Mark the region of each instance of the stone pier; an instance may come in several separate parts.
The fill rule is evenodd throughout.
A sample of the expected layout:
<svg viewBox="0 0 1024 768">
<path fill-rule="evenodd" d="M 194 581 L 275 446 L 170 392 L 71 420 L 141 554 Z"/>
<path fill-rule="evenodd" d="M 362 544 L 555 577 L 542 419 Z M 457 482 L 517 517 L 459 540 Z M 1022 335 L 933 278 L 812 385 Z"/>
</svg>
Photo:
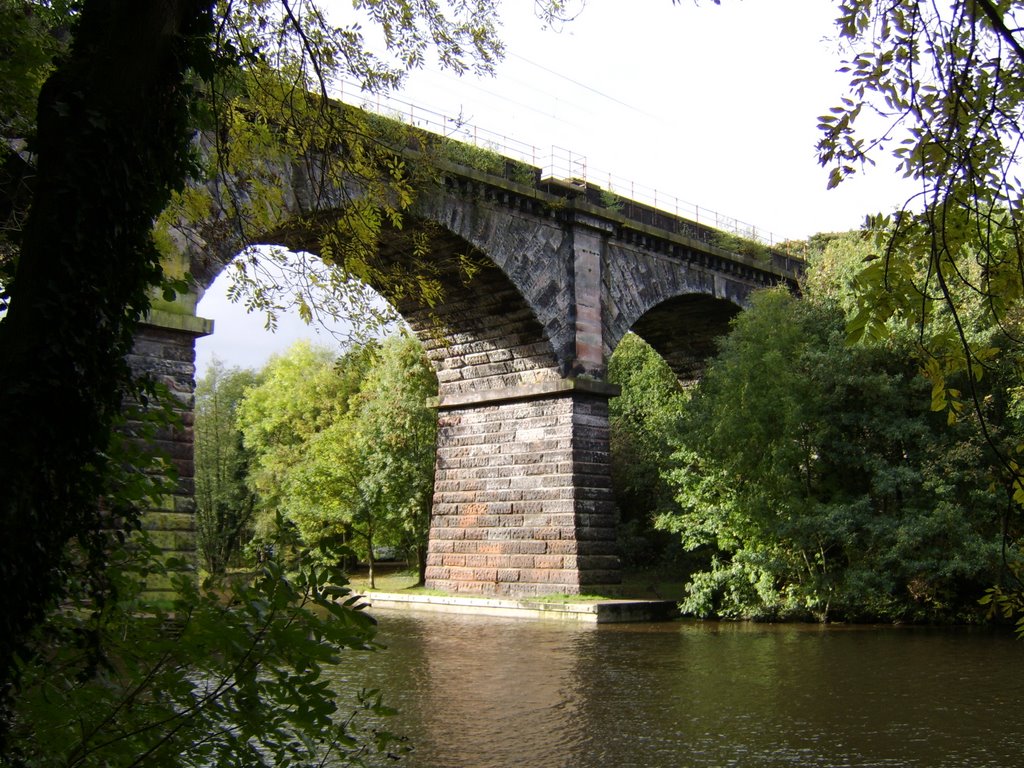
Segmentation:
<svg viewBox="0 0 1024 768">
<path fill-rule="evenodd" d="M 164 555 L 194 562 L 196 556 L 194 460 L 194 433 L 195 340 L 212 332 L 212 321 L 191 315 L 155 309 L 136 331 L 134 349 L 128 360 L 135 375 L 148 375 L 171 395 L 179 425 L 171 428 L 162 427 L 151 435 L 139 420 L 129 420 L 125 428 L 129 434 L 136 435 L 146 448 L 169 460 L 177 472 L 177 485 L 174 492 L 163 498 L 157 508 L 149 510 L 143 515 L 143 526 Z M 151 592 L 171 594 L 167 583 L 152 580 L 149 584 Z"/>
<path fill-rule="evenodd" d="M 608 397 L 618 392 L 606 384 L 584 380 L 565 380 L 464 397 L 451 397 L 440 401 L 434 502 L 426 576 L 430 587 L 453 592 L 507 595 L 574 594 L 603 591 L 620 582 L 615 542 L 616 513 L 611 490 L 609 455 Z"/>
</svg>

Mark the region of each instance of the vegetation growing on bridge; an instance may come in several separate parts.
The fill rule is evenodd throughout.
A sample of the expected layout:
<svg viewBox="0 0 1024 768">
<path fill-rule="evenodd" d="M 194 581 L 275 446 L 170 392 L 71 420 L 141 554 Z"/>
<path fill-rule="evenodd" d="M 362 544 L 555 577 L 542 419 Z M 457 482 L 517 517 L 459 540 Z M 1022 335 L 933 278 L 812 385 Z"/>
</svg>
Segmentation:
<svg viewBox="0 0 1024 768">
<path fill-rule="evenodd" d="M 505 178 L 519 184 L 534 186 L 539 179 L 540 170 L 524 162 L 508 158 L 493 149 L 478 146 L 460 141 L 442 139 L 435 150 L 437 156 L 444 160 Z"/>
</svg>

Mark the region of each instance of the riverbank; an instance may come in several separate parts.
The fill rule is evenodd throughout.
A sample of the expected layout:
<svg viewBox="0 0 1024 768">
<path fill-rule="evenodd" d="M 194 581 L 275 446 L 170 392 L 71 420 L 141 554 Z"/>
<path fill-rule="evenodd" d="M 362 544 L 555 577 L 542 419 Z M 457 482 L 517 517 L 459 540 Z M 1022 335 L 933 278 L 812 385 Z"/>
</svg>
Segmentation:
<svg viewBox="0 0 1024 768">
<path fill-rule="evenodd" d="M 665 592 L 673 593 L 683 585 L 660 583 L 653 572 L 631 573 L 626 577 L 618 595 L 554 595 L 522 599 L 453 595 L 416 586 L 416 575 L 398 563 L 385 563 L 375 567 L 374 588 L 370 587 L 367 573 L 361 571 L 350 575 L 350 585 L 354 592 L 360 595 L 367 606 L 379 609 L 460 613 L 513 618 L 555 620 L 594 623 L 661 622 L 678 618 L 677 596 L 664 597 Z"/>
<path fill-rule="evenodd" d="M 685 597 L 685 582 L 668 569 L 653 568 L 640 570 L 623 570 L 621 583 L 614 594 L 596 594 L 582 597 L 574 596 L 567 599 L 574 601 L 603 599 L 656 600 L 679 602 Z M 370 591 L 416 595 L 443 595 L 444 593 L 416 586 L 417 576 L 404 562 L 384 562 L 375 565 L 375 586 L 371 589 L 365 566 L 348 574 L 350 585 L 354 592 L 362 593 Z"/>
<path fill-rule="evenodd" d="M 519 600 L 484 597 L 398 593 L 368 591 L 359 593 L 364 603 L 371 608 L 474 614 L 479 615 L 512 618 L 557 620 L 604 624 L 613 623 L 669 621 L 679 617 L 677 604 L 673 601 L 658 600 L 606 599 L 561 599 L 557 597 Z"/>
</svg>

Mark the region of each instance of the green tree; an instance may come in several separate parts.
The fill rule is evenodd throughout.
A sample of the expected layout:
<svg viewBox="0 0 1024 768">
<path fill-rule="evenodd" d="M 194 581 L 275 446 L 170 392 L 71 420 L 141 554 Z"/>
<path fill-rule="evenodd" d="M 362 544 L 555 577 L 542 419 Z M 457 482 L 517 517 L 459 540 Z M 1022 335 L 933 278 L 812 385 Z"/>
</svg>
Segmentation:
<svg viewBox="0 0 1024 768">
<path fill-rule="evenodd" d="M 853 0 L 840 4 L 839 33 L 848 53 L 843 70 L 850 78 L 849 96 L 821 120 L 820 161 L 829 168 L 832 186 L 889 153 L 904 176 L 914 180 L 916 191 L 899 212 L 868 219 L 877 258 L 865 264 L 858 279 L 861 312 L 850 321 L 851 336 L 883 336 L 897 323 L 916 328 L 921 342 L 917 357 L 932 382 L 934 406 L 948 409 L 954 418 L 966 408 L 973 409 L 986 429 L 982 380 L 999 357 L 1020 358 L 1020 311 L 1024 290 L 1022 251 L 1022 191 L 1016 170 L 1022 158 L 1024 84 L 1024 4 L 1018 1 L 961 0 L 942 6 L 916 0 L 881 3 Z M 1013 452 L 1000 451 L 1005 473 L 1020 485 L 1020 471 Z M 948 328 L 931 324 L 936 314 L 946 315 Z"/>
<path fill-rule="evenodd" d="M 69 51 L 55 66 L 41 90 L 29 146 L 37 159 L 27 218 L 15 235 L 12 277 L 5 287 L 9 310 L 0 322 L 0 401 L 0 429 L 18 440 L 5 440 L 0 451 L 0 518 L 5 535 L 0 546 L 0 569 L 9 588 L 0 604 L 0 675 L 6 682 L 17 641 L 42 618 L 45 606 L 64 590 L 65 547 L 72 539 L 96 537 L 108 524 L 99 508 L 111 431 L 131 384 L 126 361 L 135 322 L 149 306 L 149 289 L 160 282 L 159 260 L 149 234 L 153 221 L 189 172 L 189 89 L 183 80 L 189 68 L 208 68 L 212 24 L 208 4 L 184 1 L 155 4 L 87 2 L 74 17 L 74 37 Z"/>
<path fill-rule="evenodd" d="M 237 424 L 243 435 L 245 448 L 253 455 L 248 481 L 258 497 L 257 537 L 270 540 L 276 536 L 275 521 L 279 513 L 297 523 L 286 511 L 291 476 L 307 459 L 308 444 L 317 436 L 342 419 L 348 411 L 351 398 L 357 393 L 372 360 L 373 345 L 351 352 L 338 361 L 330 348 L 299 341 L 282 354 L 273 356 L 261 372 L 259 385 L 246 390 L 237 410 Z"/>
<path fill-rule="evenodd" d="M 628 334 L 619 344 L 609 361 L 608 380 L 621 387 L 621 395 L 611 400 L 609 405 L 611 466 L 616 503 L 620 511 L 619 552 L 627 564 L 649 564 L 663 554 L 665 542 L 653 526 L 656 515 L 675 507 L 672 489 L 663 476 L 671 466 L 671 438 L 687 398 L 675 375 L 661 357 L 636 334 Z"/>
<path fill-rule="evenodd" d="M 154 288 L 167 297 L 186 286 L 179 275 L 163 275 L 152 224 L 189 179 L 204 180 L 193 142 L 197 129 L 212 129 L 217 140 L 232 134 L 221 131 L 238 112 L 236 96 L 277 96 L 277 125 L 285 125 L 296 98 L 344 73 L 378 87 L 395 83 L 432 48 L 448 66 L 489 65 L 500 51 L 494 32 L 494 0 L 443 7 L 436 3 L 358 2 L 384 30 L 388 56 L 367 54 L 359 27 L 333 29 L 317 5 L 286 2 L 214 3 L 209 0 L 171 0 L 159 3 L 101 0 L 60 3 L 28 0 L 6 0 L 0 8 L 3 54 L 3 139 L 0 143 L 5 179 L 32 176 L 32 185 L 5 183 L 3 246 L 0 250 L 0 276 L 6 313 L 0 320 L 0 431 L 12 437 L 0 447 L 0 526 L 0 570 L 6 586 L 0 606 L 0 706 L 7 703 L 23 665 L 15 665 L 15 653 L 32 654 L 28 635 L 71 590 L 73 570 L 88 577 L 96 604 L 115 596 L 106 571 L 118 538 L 107 535 L 113 525 L 127 531 L 137 526 L 137 512 L 128 504 L 115 516 L 100 504 L 115 474 L 113 431 L 128 397 L 155 404 L 156 389 L 133 381 L 126 362 L 136 325 L 149 309 Z M 377 201 L 388 211 L 407 201 L 400 167 L 384 165 L 396 191 Z M 326 146 L 375 141 L 336 124 Z M 276 87 L 242 93 L 247 74 L 260 72 Z M 43 19 L 42 35 L 32 25 Z"/>
<path fill-rule="evenodd" d="M 391 523 L 389 535 L 393 543 L 403 550 L 415 565 L 420 585 L 425 581 L 426 555 L 433 498 L 437 419 L 436 411 L 428 405 L 428 399 L 437 397 L 437 378 L 426 359 L 421 344 L 407 332 L 390 338 L 382 346 L 379 360 L 364 381 L 353 416 L 363 445 L 367 447 L 366 495 L 374 498 L 376 507 Z"/>
<path fill-rule="evenodd" d="M 246 532 L 251 524 L 256 498 L 247 483 L 250 458 L 243 445 L 242 434 L 237 425 L 236 410 L 246 390 L 257 384 L 256 373 L 248 369 L 226 368 L 220 360 L 214 359 L 203 378 L 197 383 L 194 414 L 195 480 L 196 523 L 199 550 L 210 573 L 222 574 L 239 553 Z"/>
<path fill-rule="evenodd" d="M 421 346 L 411 335 L 404 334 L 387 339 L 378 349 L 375 345 L 354 348 L 334 368 L 325 361 L 288 360 L 288 378 L 280 377 L 282 359 L 268 367 L 266 383 L 248 394 L 240 412 L 247 443 L 253 435 L 253 445 L 269 445 L 265 451 L 258 448 L 258 476 L 274 478 L 266 483 L 270 508 L 295 524 L 301 537 L 310 547 L 326 541 L 344 540 L 370 564 L 370 582 L 374 585 L 374 549 L 380 546 L 397 546 L 412 554 L 422 575 L 432 498 L 436 415 L 427 405 L 427 398 L 436 395 L 436 378 L 424 359 Z M 291 426 L 274 432 L 288 434 L 288 443 L 273 445 L 265 436 L 269 432 L 267 414 L 274 414 L 279 401 L 288 399 L 306 428 L 299 435 Z M 334 384 L 302 388 L 297 381 L 338 380 L 342 371 L 347 371 L 353 388 L 340 392 Z"/>
<path fill-rule="evenodd" d="M 930 410 L 926 383 L 918 374 L 905 341 L 851 347 L 846 344 L 842 315 L 831 304 L 796 300 L 781 290 L 758 293 L 749 309 L 740 315 L 688 407 L 680 437 L 679 467 L 673 474 L 682 513 L 662 517 L 661 524 L 679 533 L 688 549 L 705 551 L 709 565 L 692 579 L 685 608 L 694 613 L 726 616 L 913 619 L 958 619 L 973 616 L 982 585 L 996 575 L 1000 555 L 1001 502 L 990 454 L 973 423 L 964 420 L 952 426 Z"/>
</svg>

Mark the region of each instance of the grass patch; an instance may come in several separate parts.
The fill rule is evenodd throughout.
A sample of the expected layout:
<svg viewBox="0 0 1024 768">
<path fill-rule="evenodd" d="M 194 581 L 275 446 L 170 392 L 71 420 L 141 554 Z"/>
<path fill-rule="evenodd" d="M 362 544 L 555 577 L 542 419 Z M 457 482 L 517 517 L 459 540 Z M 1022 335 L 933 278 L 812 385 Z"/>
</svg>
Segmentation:
<svg viewBox="0 0 1024 768">
<path fill-rule="evenodd" d="M 623 569 L 621 584 L 608 594 L 582 594 L 578 595 L 556 594 L 527 598 L 531 601 L 559 603 L 589 602 L 613 599 L 662 600 L 681 601 L 685 595 L 685 584 L 677 570 L 665 567 L 645 569 Z"/>
<path fill-rule="evenodd" d="M 592 594 L 554 594 L 550 595 L 534 596 L 520 598 L 523 602 L 556 603 L 578 603 L 602 601 L 612 599 L 620 599 L 621 596 L 616 596 Z"/>
<path fill-rule="evenodd" d="M 367 571 L 364 569 L 348 574 L 349 585 L 353 591 L 362 593 L 374 591 L 381 592 L 411 594 L 428 594 L 442 595 L 445 593 L 416 586 L 417 574 L 403 565 L 397 568 L 387 567 L 375 567 L 375 587 L 371 590 Z"/>
</svg>

